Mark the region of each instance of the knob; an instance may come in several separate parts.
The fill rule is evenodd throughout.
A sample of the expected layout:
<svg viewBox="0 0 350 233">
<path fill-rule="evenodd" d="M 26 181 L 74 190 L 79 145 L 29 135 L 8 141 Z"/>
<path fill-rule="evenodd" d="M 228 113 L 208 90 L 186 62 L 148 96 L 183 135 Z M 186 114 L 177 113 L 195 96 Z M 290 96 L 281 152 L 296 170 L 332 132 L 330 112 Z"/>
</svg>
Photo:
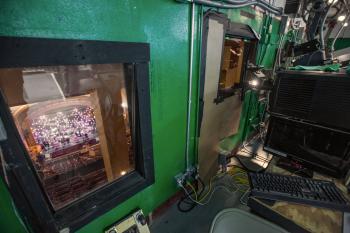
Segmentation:
<svg viewBox="0 0 350 233">
<path fill-rule="evenodd" d="M 138 222 L 142 225 L 148 224 L 147 223 L 145 216 L 143 214 L 139 214 L 137 217 Z"/>
</svg>

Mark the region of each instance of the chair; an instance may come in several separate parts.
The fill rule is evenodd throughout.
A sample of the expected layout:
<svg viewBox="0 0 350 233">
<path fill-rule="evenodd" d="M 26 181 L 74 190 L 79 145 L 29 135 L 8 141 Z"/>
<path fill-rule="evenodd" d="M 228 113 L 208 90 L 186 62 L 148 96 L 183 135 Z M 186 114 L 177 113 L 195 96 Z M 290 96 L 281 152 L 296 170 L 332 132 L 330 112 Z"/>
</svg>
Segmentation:
<svg viewBox="0 0 350 233">
<path fill-rule="evenodd" d="M 263 219 L 248 212 L 239 209 L 233 208 L 228 208 L 230 209 L 225 209 L 218 213 L 214 219 L 211 226 L 210 233 L 269 233 L 288 233 L 287 231 L 278 226 Z"/>
</svg>

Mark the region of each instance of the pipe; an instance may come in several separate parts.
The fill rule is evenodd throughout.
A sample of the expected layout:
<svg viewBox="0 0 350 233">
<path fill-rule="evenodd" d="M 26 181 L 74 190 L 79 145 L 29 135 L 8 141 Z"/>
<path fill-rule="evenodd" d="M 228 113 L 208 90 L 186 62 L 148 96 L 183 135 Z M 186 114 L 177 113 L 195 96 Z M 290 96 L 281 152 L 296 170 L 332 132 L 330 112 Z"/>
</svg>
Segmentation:
<svg viewBox="0 0 350 233">
<path fill-rule="evenodd" d="M 199 59 L 198 66 L 198 70 L 201 71 L 202 63 L 202 52 L 203 36 L 202 38 L 203 32 L 203 24 L 204 12 L 204 8 L 201 4 L 200 8 L 199 23 L 199 29 L 198 36 L 199 34 L 198 55 Z M 195 160 L 194 164 L 198 164 L 198 146 L 199 140 L 198 142 L 198 137 L 196 137 L 195 144 Z M 196 116 L 197 121 L 195 126 L 196 130 L 195 132 L 199 132 L 199 128 L 200 126 L 198 121 L 199 117 L 199 111 L 197 111 Z M 201 79 L 199 78 L 197 85 L 197 93 L 199 93 L 200 93 L 201 87 Z M 198 104 L 200 101 L 200 95 L 198 94 L 196 100 Z"/>
<path fill-rule="evenodd" d="M 223 0 L 223 1 L 228 3 L 231 4 L 235 4 L 239 5 L 240 4 L 253 3 L 255 2 L 256 5 L 261 5 L 265 6 L 273 11 L 280 12 L 282 13 L 282 9 L 274 6 L 267 2 L 263 0 L 257 0 L 253 1 L 247 0 L 243 1 L 233 0 Z"/>
<path fill-rule="evenodd" d="M 252 5 L 252 2 L 248 2 L 240 4 L 235 5 L 223 3 L 224 2 L 214 2 L 210 0 L 194 0 L 194 2 L 198 4 L 202 4 L 208 6 L 222 8 L 227 9 L 234 8 L 238 8 L 247 6 Z"/>
<path fill-rule="evenodd" d="M 189 171 L 190 167 L 189 155 L 190 137 L 190 124 L 191 120 L 192 100 L 192 91 L 193 71 L 193 67 L 194 47 L 194 37 L 195 17 L 195 3 L 196 2 L 192 1 L 191 6 L 192 10 L 191 15 L 191 28 L 190 49 L 190 53 L 189 76 L 188 87 L 189 85 L 188 96 L 187 117 L 186 139 L 186 149 L 185 153 L 186 167 L 186 171 Z"/>
<path fill-rule="evenodd" d="M 331 59 L 332 60 L 335 58 L 333 57 L 334 55 L 335 48 L 334 48 L 336 40 L 337 40 L 340 34 L 343 30 L 345 27 L 345 23 L 347 23 L 349 19 L 349 16 L 347 16 L 346 20 L 344 22 L 334 38 L 330 47 L 330 51 Z"/>
<path fill-rule="evenodd" d="M 325 47 L 324 37 L 324 33 L 323 28 L 327 18 L 327 16 L 330 10 L 335 2 L 335 0 L 333 0 L 331 4 L 329 5 L 326 13 L 324 17 L 320 26 L 320 46 L 322 53 L 323 60 L 326 60 Z"/>
<path fill-rule="evenodd" d="M 251 0 L 222 0 L 223 2 L 227 2 L 233 4 L 243 4 L 249 2 L 251 2 Z"/>
<path fill-rule="evenodd" d="M 282 15 L 283 13 L 282 8 L 273 7 L 266 2 L 261 0 L 252 1 L 248 1 L 244 3 L 239 3 L 232 0 L 223 0 L 228 3 L 230 3 L 229 4 L 219 3 L 215 2 L 217 4 L 221 4 L 222 8 L 230 8 L 228 9 L 234 8 L 238 8 L 254 5 L 258 6 L 274 14 L 278 15 Z M 209 0 L 194 0 L 197 1 L 204 1 L 214 3 L 214 2 L 213 2 Z"/>
<path fill-rule="evenodd" d="M 221 8 L 226 9 L 231 9 L 240 8 L 253 5 L 256 5 L 272 13 L 278 15 L 283 15 L 282 8 L 277 8 L 273 9 L 269 4 L 264 1 L 261 0 L 257 1 L 232 1 L 232 4 L 225 3 L 221 2 L 215 2 L 211 0 L 185 0 L 176 0 L 176 1 L 184 3 L 185 2 L 193 2 L 197 4 L 205 5 L 205 6 Z M 226 0 L 224 1 L 228 1 L 230 0 Z"/>
</svg>

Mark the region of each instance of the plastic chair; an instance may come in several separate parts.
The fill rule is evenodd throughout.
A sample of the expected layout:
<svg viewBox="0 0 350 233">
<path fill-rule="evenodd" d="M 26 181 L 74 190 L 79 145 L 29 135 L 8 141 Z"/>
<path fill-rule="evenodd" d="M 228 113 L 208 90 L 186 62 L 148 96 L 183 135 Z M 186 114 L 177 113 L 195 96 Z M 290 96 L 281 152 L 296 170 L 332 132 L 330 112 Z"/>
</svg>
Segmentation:
<svg viewBox="0 0 350 233">
<path fill-rule="evenodd" d="M 270 233 L 289 233 L 280 227 L 261 218 L 257 216 L 242 210 L 233 208 L 223 210 L 217 214 L 213 221 L 211 226 L 210 233 Z"/>
</svg>

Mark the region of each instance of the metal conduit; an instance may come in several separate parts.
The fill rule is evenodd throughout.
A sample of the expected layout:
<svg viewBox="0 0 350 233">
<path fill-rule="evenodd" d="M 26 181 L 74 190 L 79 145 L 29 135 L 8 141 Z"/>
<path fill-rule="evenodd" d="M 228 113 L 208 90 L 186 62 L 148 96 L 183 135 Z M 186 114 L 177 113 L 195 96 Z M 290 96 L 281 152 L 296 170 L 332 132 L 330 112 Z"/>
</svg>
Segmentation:
<svg viewBox="0 0 350 233">
<path fill-rule="evenodd" d="M 256 5 L 274 14 L 279 15 L 283 13 L 281 12 L 275 11 L 263 4 L 255 1 L 251 1 L 241 4 L 230 4 L 219 2 L 214 2 L 210 0 L 194 0 L 195 3 L 202 4 L 209 6 L 217 7 L 221 8 L 230 9 L 240 8 L 253 5 Z"/>
<path fill-rule="evenodd" d="M 324 35 L 324 31 L 323 29 L 329 12 L 335 2 L 335 0 L 333 0 L 331 4 L 329 5 L 325 15 L 321 23 L 319 31 L 320 37 L 320 48 L 322 52 L 323 61 L 324 60 L 326 60 L 325 47 Z"/>
<path fill-rule="evenodd" d="M 175 0 L 183 3 L 187 2 L 191 2 L 202 5 L 226 9 L 231 9 L 240 8 L 252 5 L 255 5 L 260 7 L 274 14 L 278 15 L 282 15 L 283 13 L 283 9 L 272 6 L 268 3 L 267 2 L 262 0 L 254 1 L 249 0 L 251 1 L 245 0 L 247 1 L 227 0 L 223 0 L 225 1 L 223 2 L 217 2 L 210 0 Z M 224 2 L 226 2 L 228 3 L 224 3 Z"/>
<path fill-rule="evenodd" d="M 191 120 L 192 100 L 192 92 L 193 72 L 193 63 L 194 49 L 194 45 L 195 15 L 195 4 L 193 1 L 191 4 L 191 30 L 190 47 L 189 68 L 189 78 L 188 83 L 189 87 L 188 94 L 187 118 L 186 137 L 185 153 L 186 169 L 187 172 L 190 168 L 189 154 L 190 138 L 190 124 Z"/>
<path fill-rule="evenodd" d="M 256 5 L 262 6 L 266 6 L 266 9 L 270 9 L 270 10 L 278 12 L 278 14 L 282 14 L 282 8 L 276 7 L 263 0 L 257 0 L 253 1 L 249 0 L 240 1 L 236 0 L 222 0 L 230 4 L 235 4 L 240 5 L 238 4 L 252 3 Z"/>
<path fill-rule="evenodd" d="M 330 57 L 332 61 L 334 58 L 335 45 L 336 41 L 338 38 L 340 34 L 343 30 L 345 27 L 345 23 L 347 23 L 349 19 L 350 15 L 349 14 L 339 30 L 338 31 L 331 44 L 330 49 Z"/>
</svg>

